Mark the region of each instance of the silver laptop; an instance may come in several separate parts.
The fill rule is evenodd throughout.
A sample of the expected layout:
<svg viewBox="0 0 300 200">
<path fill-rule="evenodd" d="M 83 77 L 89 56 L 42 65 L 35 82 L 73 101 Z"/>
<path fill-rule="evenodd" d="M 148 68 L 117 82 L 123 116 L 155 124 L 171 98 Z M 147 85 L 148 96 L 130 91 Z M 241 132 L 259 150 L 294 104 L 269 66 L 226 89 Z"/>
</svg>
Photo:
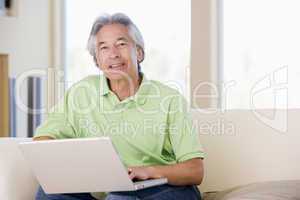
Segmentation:
<svg viewBox="0 0 300 200">
<path fill-rule="evenodd" d="M 146 181 L 133 182 L 129 177 L 127 170 L 121 161 L 109 137 L 102 137 L 100 138 L 90 138 L 70 139 L 52 140 L 25 142 L 20 143 L 19 146 L 24 155 L 25 159 L 27 159 L 32 170 L 40 184 L 46 193 L 50 194 L 57 193 L 70 193 L 93 192 L 131 191 L 142 189 L 167 183 L 167 178 L 146 180 Z"/>
</svg>

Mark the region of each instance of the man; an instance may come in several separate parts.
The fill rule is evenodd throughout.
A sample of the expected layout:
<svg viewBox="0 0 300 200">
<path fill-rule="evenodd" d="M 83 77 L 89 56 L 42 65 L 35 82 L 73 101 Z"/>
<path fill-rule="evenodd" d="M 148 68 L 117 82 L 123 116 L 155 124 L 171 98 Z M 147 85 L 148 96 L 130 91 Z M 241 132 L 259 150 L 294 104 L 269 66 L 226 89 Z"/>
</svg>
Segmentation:
<svg viewBox="0 0 300 200">
<path fill-rule="evenodd" d="M 203 160 L 204 154 L 199 143 L 198 136 L 194 131 L 184 98 L 176 91 L 156 81 L 147 80 L 145 75 L 141 71 L 140 64 L 144 59 L 144 43 L 142 35 L 137 28 L 126 15 L 118 13 L 113 15 L 104 15 L 97 18 L 93 25 L 88 42 L 88 49 L 96 64 L 102 70 L 103 75 L 87 77 L 73 86 L 66 94 L 63 101 L 59 103 L 49 115 L 47 120 L 37 129 L 34 140 L 55 139 L 81 137 L 97 137 L 106 135 L 111 138 L 128 170 L 130 178 L 142 180 L 165 177 L 168 179 L 168 184 L 133 192 L 113 192 L 108 194 L 106 200 L 145 199 L 200 199 L 200 194 L 195 185 L 199 185 L 202 181 L 203 175 Z M 74 194 L 46 195 L 40 187 L 36 199 L 94 199 L 90 194 Z"/>
</svg>

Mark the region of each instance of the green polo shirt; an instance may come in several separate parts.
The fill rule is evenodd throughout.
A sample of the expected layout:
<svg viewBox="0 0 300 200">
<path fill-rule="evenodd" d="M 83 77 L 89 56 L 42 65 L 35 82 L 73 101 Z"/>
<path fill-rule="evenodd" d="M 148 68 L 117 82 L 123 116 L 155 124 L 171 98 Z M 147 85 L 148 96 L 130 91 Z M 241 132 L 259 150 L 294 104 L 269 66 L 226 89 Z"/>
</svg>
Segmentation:
<svg viewBox="0 0 300 200">
<path fill-rule="evenodd" d="M 195 158 L 204 158 L 204 153 L 199 142 L 198 135 L 194 129 L 191 118 L 187 111 L 187 105 L 183 96 L 175 90 L 157 81 L 147 80 L 144 75 L 141 84 L 136 94 L 122 101 L 110 90 L 105 76 L 101 75 L 90 76 L 80 81 L 71 87 L 66 93 L 63 98 L 52 110 L 49 114 L 47 120 L 40 126 L 36 130 L 35 137 L 40 136 L 50 136 L 57 139 L 70 138 L 98 137 L 105 136 L 110 137 L 122 160 L 126 166 L 168 165 L 180 162 Z"/>
</svg>

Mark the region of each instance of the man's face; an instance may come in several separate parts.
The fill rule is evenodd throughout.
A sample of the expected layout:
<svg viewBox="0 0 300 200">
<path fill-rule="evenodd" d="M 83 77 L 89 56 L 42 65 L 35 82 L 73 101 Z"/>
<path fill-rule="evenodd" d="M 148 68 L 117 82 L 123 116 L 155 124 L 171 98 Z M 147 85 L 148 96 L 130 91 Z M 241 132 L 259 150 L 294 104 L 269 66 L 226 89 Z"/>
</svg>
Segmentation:
<svg viewBox="0 0 300 200">
<path fill-rule="evenodd" d="M 129 79 L 136 78 L 138 75 L 138 71 L 137 67 L 138 65 L 138 61 L 142 59 L 143 54 L 141 49 L 137 47 L 134 41 L 131 37 L 129 33 L 127 28 L 123 25 L 119 24 L 109 24 L 111 25 L 106 25 L 97 33 L 96 38 L 96 56 L 98 65 L 108 79 L 112 80 Z"/>
</svg>

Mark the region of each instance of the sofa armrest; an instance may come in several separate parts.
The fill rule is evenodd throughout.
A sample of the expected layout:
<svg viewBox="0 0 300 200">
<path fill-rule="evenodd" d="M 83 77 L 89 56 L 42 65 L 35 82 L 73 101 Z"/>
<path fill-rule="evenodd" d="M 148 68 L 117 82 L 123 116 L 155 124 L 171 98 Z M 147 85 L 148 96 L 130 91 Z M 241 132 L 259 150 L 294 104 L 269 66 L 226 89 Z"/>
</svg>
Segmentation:
<svg viewBox="0 0 300 200">
<path fill-rule="evenodd" d="M 1 138 L 0 141 L 0 199 L 19 200 L 30 199 L 34 199 L 38 184 L 26 161 L 25 161 L 21 152 L 18 147 L 18 142 L 30 141 L 30 138 Z"/>
</svg>

